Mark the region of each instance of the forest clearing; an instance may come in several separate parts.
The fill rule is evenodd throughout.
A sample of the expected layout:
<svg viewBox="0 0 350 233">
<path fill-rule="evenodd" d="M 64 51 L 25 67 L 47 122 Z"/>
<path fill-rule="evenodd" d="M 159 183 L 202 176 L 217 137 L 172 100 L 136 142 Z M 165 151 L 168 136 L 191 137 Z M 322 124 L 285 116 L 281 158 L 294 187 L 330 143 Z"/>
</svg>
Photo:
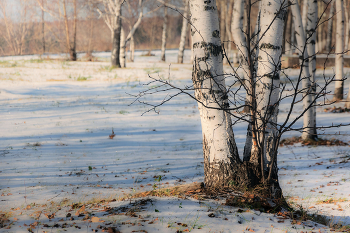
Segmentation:
<svg viewBox="0 0 350 233">
<path fill-rule="evenodd" d="M 350 120 L 350 39 L 349 0 L 209 0 L 0 0 L 0 113 L 0 232 L 177 232 L 350 232 Z"/>
<path fill-rule="evenodd" d="M 2 121 L 0 174 L 1 212 L 8 220 L 3 223 L 2 232 L 26 232 L 32 227 L 32 232 L 73 232 L 108 231 L 108 227 L 114 226 L 121 232 L 173 232 L 177 231 L 206 232 L 320 232 L 329 232 L 331 228 L 308 221 L 295 220 L 275 214 L 262 213 L 254 209 L 226 206 L 224 197 L 213 200 L 199 199 L 189 195 L 185 198 L 169 197 L 149 197 L 120 200 L 136 193 L 203 181 L 203 164 L 201 127 L 196 102 L 185 95 L 181 95 L 158 109 L 160 113 L 150 112 L 140 116 L 149 108 L 142 104 L 131 104 L 139 92 L 150 87 L 142 85 L 150 81 L 147 75 L 164 77 L 180 85 L 190 85 L 192 65 L 188 64 L 175 64 L 177 50 L 168 50 L 167 55 L 170 64 L 159 62 L 160 51 L 153 51 L 154 57 L 143 56 L 144 51 L 137 51 L 134 63 L 128 63 L 126 69 L 110 69 L 106 58 L 109 53 L 96 53 L 99 62 L 75 62 L 59 60 L 46 60 L 36 56 L 8 57 L 1 61 L 1 109 Z M 323 146 L 310 146 L 297 143 L 280 147 L 278 163 L 280 181 L 286 201 L 296 209 L 329 217 L 332 224 L 350 225 L 350 186 L 349 165 L 350 157 L 348 145 Z M 325 107 L 317 109 L 318 125 L 326 125 L 331 121 L 335 124 L 349 121 L 348 113 L 325 112 Z M 338 139 L 349 144 L 350 125 L 320 132 L 320 137 L 324 139 Z M 243 147 L 247 123 L 240 123 L 233 126 L 239 149 Z M 167 93 L 158 93 L 147 97 L 152 104 L 164 99 Z M 334 69 L 317 70 L 317 77 L 333 75 Z M 285 118 L 288 100 L 280 104 L 280 119 Z M 297 75 L 297 69 L 286 69 L 286 73 L 291 77 Z M 285 133 L 284 138 L 299 136 L 298 132 Z M 185 63 L 190 61 L 190 50 L 185 50 Z M 297 114 L 303 109 L 300 103 L 293 114 Z M 225 66 L 225 72 L 230 73 L 230 67 Z M 302 120 L 296 124 L 302 125 Z M 115 136 L 111 137 L 113 129 Z"/>
</svg>

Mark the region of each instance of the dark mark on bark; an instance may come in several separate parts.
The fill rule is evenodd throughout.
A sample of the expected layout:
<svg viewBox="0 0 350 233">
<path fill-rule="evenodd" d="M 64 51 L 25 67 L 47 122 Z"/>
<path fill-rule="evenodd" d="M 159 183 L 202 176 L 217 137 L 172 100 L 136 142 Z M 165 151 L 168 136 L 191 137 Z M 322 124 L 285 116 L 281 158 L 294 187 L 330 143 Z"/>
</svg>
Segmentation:
<svg viewBox="0 0 350 233">
<path fill-rule="evenodd" d="M 262 43 L 260 47 L 260 49 L 267 49 L 280 50 L 281 48 L 281 46 L 271 45 L 273 44 L 267 43 Z"/>
</svg>

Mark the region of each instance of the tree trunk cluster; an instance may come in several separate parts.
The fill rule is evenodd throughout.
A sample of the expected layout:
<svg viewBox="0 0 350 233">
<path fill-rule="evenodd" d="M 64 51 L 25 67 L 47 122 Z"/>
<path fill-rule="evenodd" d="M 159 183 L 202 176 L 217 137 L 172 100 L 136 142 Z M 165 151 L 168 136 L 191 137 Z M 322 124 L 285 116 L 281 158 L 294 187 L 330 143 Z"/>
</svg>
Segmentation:
<svg viewBox="0 0 350 233">
<path fill-rule="evenodd" d="M 193 73 L 192 78 L 201 119 L 203 138 L 203 143 L 205 178 L 205 185 L 209 188 L 217 188 L 234 184 L 249 187 L 254 187 L 258 185 L 265 186 L 272 197 L 280 198 L 282 193 L 278 183 L 277 168 L 277 151 L 278 145 L 276 124 L 278 111 L 280 59 L 282 50 L 282 40 L 285 17 L 287 12 L 279 1 L 262 0 L 261 5 L 261 16 L 265 20 L 258 25 L 265 34 L 258 42 L 259 58 L 256 72 L 252 72 L 254 65 L 249 64 L 252 60 L 242 28 L 242 17 L 233 18 L 231 29 L 237 47 L 242 53 L 243 61 L 251 87 L 246 88 L 250 96 L 249 102 L 251 106 L 250 121 L 250 131 L 251 137 L 246 138 L 252 142 L 246 144 L 251 146 L 244 149 L 248 152 L 245 161 L 240 160 L 232 128 L 231 114 L 223 69 L 223 50 L 216 1 L 190 0 L 192 45 L 193 49 Z M 235 15 L 241 15 L 244 10 L 243 1 L 236 1 L 233 10 L 239 13 Z"/>
</svg>

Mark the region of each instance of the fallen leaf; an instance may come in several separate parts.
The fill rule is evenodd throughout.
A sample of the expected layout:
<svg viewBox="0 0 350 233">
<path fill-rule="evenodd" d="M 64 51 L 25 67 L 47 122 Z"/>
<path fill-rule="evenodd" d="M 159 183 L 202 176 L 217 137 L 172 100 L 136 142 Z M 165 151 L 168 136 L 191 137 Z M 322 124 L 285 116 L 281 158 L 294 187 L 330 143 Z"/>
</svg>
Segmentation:
<svg viewBox="0 0 350 233">
<path fill-rule="evenodd" d="M 45 216 L 49 219 L 50 219 L 54 218 L 55 214 L 56 213 L 51 213 L 53 214 L 45 214 Z"/>
<path fill-rule="evenodd" d="M 85 211 L 85 206 L 83 205 L 80 209 L 76 211 L 75 215 L 77 216 L 81 215 L 79 214 Z"/>
<path fill-rule="evenodd" d="M 100 219 L 99 218 L 94 216 L 94 217 L 91 218 L 91 222 L 99 222 Z"/>
</svg>

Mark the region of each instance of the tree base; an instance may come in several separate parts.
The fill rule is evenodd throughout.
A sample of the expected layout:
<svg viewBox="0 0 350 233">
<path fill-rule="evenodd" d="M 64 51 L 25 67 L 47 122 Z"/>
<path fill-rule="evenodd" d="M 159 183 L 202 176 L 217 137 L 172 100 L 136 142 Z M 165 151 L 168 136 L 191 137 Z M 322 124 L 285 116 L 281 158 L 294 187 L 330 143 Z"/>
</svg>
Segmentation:
<svg viewBox="0 0 350 233">
<path fill-rule="evenodd" d="M 228 167 L 227 164 L 220 164 L 216 169 L 210 168 L 205 167 L 205 189 L 209 192 L 219 192 L 222 190 L 229 188 L 238 191 L 242 192 L 258 190 L 260 194 L 264 194 L 264 196 L 274 199 L 279 199 L 283 197 L 281 189 L 278 182 L 278 178 L 273 176 L 269 183 L 270 184 L 264 184 L 262 179 L 261 170 L 259 166 L 248 162 L 243 162 L 243 163 L 232 165 Z M 225 173 L 225 178 L 221 176 Z"/>
</svg>

